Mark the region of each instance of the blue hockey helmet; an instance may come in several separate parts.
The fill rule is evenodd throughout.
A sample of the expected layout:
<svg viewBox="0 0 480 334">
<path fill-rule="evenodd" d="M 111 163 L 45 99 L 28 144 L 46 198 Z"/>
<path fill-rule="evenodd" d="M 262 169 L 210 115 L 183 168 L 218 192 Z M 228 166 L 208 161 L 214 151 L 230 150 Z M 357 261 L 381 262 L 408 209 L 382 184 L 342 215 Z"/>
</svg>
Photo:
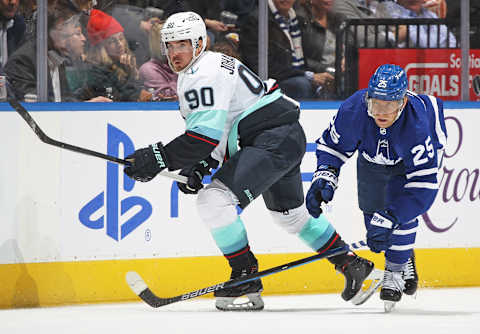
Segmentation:
<svg viewBox="0 0 480 334">
<path fill-rule="evenodd" d="M 373 98 L 381 100 L 390 101 L 402 100 L 406 94 L 407 88 L 407 77 L 403 68 L 397 65 L 391 64 L 385 64 L 378 67 L 374 74 L 370 78 L 368 86 L 368 98 Z"/>
</svg>

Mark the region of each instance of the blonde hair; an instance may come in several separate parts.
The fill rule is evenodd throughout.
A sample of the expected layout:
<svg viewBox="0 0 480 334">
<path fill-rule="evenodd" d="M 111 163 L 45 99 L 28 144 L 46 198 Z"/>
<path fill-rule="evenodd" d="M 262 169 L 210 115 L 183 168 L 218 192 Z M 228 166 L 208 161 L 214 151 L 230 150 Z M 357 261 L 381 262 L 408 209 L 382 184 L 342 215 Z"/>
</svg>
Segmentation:
<svg viewBox="0 0 480 334">
<path fill-rule="evenodd" d="M 136 67 L 136 60 L 135 62 L 135 66 L 129 66 L 121 65 L 116 62 L 111 58 L 106 49 L 104 45 L 106 42 L 106 40 L 95 45 L 91 45 L 88 51 L 86 61 L 98 65 L 110 66 L 120 81 L 124 80 L 130 76 L 138 80 L 138 70 Z M 122 33 L 123 38 L 122 42 L 124 45 L 127 54 L 135 59 L 135 56 L 128 46 L 128 43 Z"/>
<path fill-rule="evenodd" d="M 166 62 L 166 56 L 162 45 L 161 30 L 163 26 L 163 22 L 154 22 L 151 27 L 149 35 L 149 45 L 151 58 Z"/>
</svg>

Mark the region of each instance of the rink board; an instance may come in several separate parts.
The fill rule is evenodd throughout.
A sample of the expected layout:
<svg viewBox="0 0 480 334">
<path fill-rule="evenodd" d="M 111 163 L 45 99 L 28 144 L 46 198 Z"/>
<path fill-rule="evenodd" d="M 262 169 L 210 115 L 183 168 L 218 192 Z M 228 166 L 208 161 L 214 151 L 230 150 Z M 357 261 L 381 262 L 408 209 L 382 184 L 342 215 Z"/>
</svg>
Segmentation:
<svg viewBox="0 0 480 334">
<path fill-rule="evenodd" d="M 160 258 L 152 259 L 36 263 L 0 265 L 0 272 L 2 283 L 0 287 L 0 308 L 27 307 L 86 303 L 131 301 L 138 300 L 125 283 L 125 272 L 136 270 L 145 280 L 154 293 L 161 297 L 170 297 L 210 286 L 228 279 L 229 275 L 223 257 L 215 257 Z M 450 249 L 416 249 L 417 262 L 420 279 L 419 287 L 463 287 L 480 285 L 480 248 L 454 248 Z M 344 285 L 343 276 L 334 272 L 332 265 L 326 261 L 319 261 L 264 278 L 264 295 L 303 294 L 341 292 Z M 312 253 L 287 253 L 285 254 L 261 254 L 257 256 L 259 261 L 261 270 L 312 255 Z M 384 263 L 383 257 L 364 250 L 357 253 L 376 262 L 377 267 L 382 268 Z"/>
<path fill-rule="evenodd" d="M 0 105 L 0 131 L 3 141 L 0 150 L 3 162 L 0 166 L 0 307 L 12 307 L 131 300 L 136 299 L 124 282 L 125 271 L 137 270 L 158 294 L 170 296 L 210 285 L 228 278 L 225 260 L 220 256 L 206 228 L 200 223 L 195 207 L 195 197 L 181 194 L 171 180 L 160 177 L 146 184 L 135 183 L 123 177 L 122 170 L 117 165 L 98 159 L 66 151 L 40 142 L 23 120 L 5 105 Z M 478 220 L 480 193 L 479 163 L 477 158 L 478 126 L 480 122 L 480 103 L 450 103 L 446 112 L 449 141 L 439 194 L 434 205 L 421 222 L 417 235 L 418 261 L 422 285 L 431 287 L 480 285 L 480 227 Z M 124 156 L 123 152 L 161 140 L 167 142 L 182 132 L 184 125 L 173 104 L 37 104 L 32 114 L 44 131 L 54 139 L 113 155 Z M 294 236 L 286 233 L 273 223 L 260 198 L 242 213 L 253 251 L 259 256 L 261 270 L 309 255 L 309 249 Z M 325 260 L 264 279 L 266 294 L 329 292 L 342 290 L 343 280 Z M 342 169 L 339 186 L 328 218 L 347 241 L 356 241 L 364 238 L 363 219 L 357 205 L 356 193 L 355 162 L 353 157 Z M 306 191 L 315 166 L 314 141 L 327 126 L 339 103 L 304 103 L 301 119 L 308 139 L 307 153 L 301 166 Z M 377 261 L 379 267 L 383 266 L 383 258 L 365 251 L 361 253 Z"/>
</svg>

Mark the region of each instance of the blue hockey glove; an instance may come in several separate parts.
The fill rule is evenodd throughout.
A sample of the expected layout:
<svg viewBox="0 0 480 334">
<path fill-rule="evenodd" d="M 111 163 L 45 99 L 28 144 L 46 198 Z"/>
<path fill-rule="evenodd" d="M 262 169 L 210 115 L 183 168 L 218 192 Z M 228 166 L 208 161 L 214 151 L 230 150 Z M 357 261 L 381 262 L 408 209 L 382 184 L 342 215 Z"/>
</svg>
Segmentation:
<svg viewBox="0 0 480 334">
<path fill-rule="evenodd" d="M 367 244 L 372 251 L 376 253 L 380 253 L 381 251 L 385 251 L 392 246 L 392 238 L 393 230 L 398 227 L 397 219 L 387 211 L 381 211 L 375 213 L 370 221 L 370 226 L 367 232 Z"/>
<path fill-rule="evenodd" d="M 139 149 L 124 159 L 131 163 L 124 170 L 125 174 L 137 181 L 143 182 L 147 182 L 151 180 L 161 171 L 167 167 L 167 162 L 164 148 L 161 142 L 153 144 L 145 148 Z"/>
<path fill-rule="evenodd" d="M 197 163 L 193 167 L 181 170 L 180 175 L 188 176 L 188 180 L 186 184 L 182 183 L 178 183 L 178 187 L 183 193 L 188 194 L 197 194 L 199 190 L 203 188 L 202 180 L 205 175 L 211 175 L 211 169 L 214 169 L 218 167 L 218 161 L 210 157 Z"/>
<path fill-rule="evenodd" d="M 327 203 L 333 199 L 333 196 L 338 184 L 338 170 L 333 167 L 324 165 L 320 165 L 316 171 L 313 175 L 312 182 L 310 188 L 307 193 L 306 200 L 306 206 L 310 214 L 311 215 L 316 218 L 322 213 L 321 204 L 323 202 Z"/>
</svg>

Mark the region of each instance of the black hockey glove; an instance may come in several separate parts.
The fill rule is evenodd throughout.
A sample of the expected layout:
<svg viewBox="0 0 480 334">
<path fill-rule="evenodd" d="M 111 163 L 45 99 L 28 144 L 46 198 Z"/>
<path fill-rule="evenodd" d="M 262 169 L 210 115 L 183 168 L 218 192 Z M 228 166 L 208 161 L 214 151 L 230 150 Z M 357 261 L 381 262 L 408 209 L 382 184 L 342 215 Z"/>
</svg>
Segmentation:
<svg viewBox="0 0 480 334">
<path fill-rule="evenodd" d="M 211 175 L 211 170 L 218 167 L 218 161 L 210 157 L 197 163 L 193 166 L 189 168 L 181 170 L 180 175 L 188 176 L 188 180 L 186 184 L 178 183 L 178 187 L 183 193 L 188 194 L 197 194 L 199 190 L 203 188 L 202 180 L 205 175 Z"/>
<path fill-rule="evenodd" d="M 153 179 L 159 172 L 168 167 L 164 148 L 161 142 L 148 146 L 148 147 L 136 150 L 133 154 L 126 157 L 126 160 L 131 164 L 124 169 L 125 174 L 137 181 L 143 182 L 147 182 Z"/>
<path fill-rule="evenodd" d="M 316 218 L 322 213 L 321 205 L 323 202 L 327 203 L 333 199 L 333 196 L 338 184 L 338 177 L 339 171 L 335 168 L 330 166 L 324 165 L 320 165 L 315 172 L 312 179 L 311 186 L 307 193 L 306 200 L 306 205 L 307 209 L 312 216 Z"/>
</svg>

